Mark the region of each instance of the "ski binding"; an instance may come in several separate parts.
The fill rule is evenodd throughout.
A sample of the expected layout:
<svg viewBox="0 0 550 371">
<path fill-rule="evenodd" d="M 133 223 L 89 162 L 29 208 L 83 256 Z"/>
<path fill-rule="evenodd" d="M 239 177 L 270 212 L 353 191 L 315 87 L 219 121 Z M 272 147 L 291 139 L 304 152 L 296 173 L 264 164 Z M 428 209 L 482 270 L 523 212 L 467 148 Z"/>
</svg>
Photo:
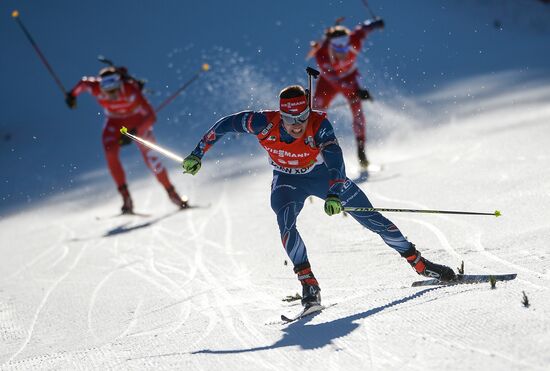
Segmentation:
<svg viewBox="0 0 550 371">
<path fill-rule="evenodd" d="M 284 315 L 281 315 L 281 320 L 286 323 L 289 323 L 294 322 L 303 318 L 322 311 L 322 310 L 326 308 L 322 305 L 318 304 L 314 304 L 306 306 L 302 311 L 301 311 L 296 315 L 293 317 L 288 317 Z"/>
</svg>

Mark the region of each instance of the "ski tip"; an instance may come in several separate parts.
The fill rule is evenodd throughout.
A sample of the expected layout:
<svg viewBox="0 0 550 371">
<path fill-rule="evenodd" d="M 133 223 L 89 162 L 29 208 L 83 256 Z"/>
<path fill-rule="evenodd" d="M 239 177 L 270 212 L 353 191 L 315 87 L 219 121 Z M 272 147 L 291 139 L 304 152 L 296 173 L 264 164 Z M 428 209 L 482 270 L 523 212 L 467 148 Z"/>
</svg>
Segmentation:
<svg viewBox="0 0 550 371">
<path fill-rule="evenodd" d="M 500 217 L 502 215 L 500 211 L 499 210 L 495 210 L 494 214 L 496 218 L 497 217 Z"/>
<path fill-rule="evenodd" d="M 15 18 L 19 17 L 19 11 L 17 10 L 13 10 L 11 14 L 13 18 Z"/>
<path fill-rule="evenodd" d="M 125 135 L 127 134 L 128 130 L 125 126 L 122 126 L 120 130 L 121 133 Z"/>
</svg>

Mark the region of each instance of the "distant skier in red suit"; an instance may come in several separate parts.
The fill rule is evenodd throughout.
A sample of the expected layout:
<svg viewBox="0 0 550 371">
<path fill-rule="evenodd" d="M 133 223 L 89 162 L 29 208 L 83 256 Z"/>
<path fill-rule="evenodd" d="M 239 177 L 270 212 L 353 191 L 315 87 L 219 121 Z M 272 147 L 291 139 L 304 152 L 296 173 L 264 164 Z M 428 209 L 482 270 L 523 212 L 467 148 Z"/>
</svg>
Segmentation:
<svg viewBox="0 0 550 371">
<path fill-rule="evenodd" d="M 321 73 L 314 96 L 314 108 L 326 111 L 334 98 L 339 92 L 345 97 L 351 108 L 353 119 L 353 128 L 357 143 L 358 158 L 361 166 L 366 169 L 369 163 L 365 154 L 366 136 L 366 123 L 361 104 L 361 99 L 371 99 L 368 91 L 361 88 L 358 81 L 359 73 L 356 64 L 357 56 L 361 51 L 363 41 L 372 30 L 384 28 L 384 21 L 378 18 L 371 21 L 366 21 L 358 26 L 352 31 L 342 25 L 338 25 L 328 28 L 322 41 L 312 43 L 312 49 L 308 56 L 314 56 L 320 69 Z"/>
<path fill-rule="evenodd" d="M 102 135 L 102 141 L 109 169 L 123 200 L 123 204 L 121 208 L 122 213 L 133 214 L 133 202 L 126 183 L 126 177 L 119 158 L 119 154 L 121 146 L 128 144 L 132 141 L 121 134 L 120 130 L 122 126 L 127 127 L 129 131 L 149 141 L 156 142 L 151 129 L 156 120 L 155 112 L 142 93 L 143 82 L 130 76 L 125 67 L 110 66 L 101 69 L 98 77 L 83 77 L 66 96 L 66 103 L 73 110 L 76 106 L 76 97 L 83 92 L 87 92 L 94 96 L 105 111 L 106 119 Z M 157 155 L 145 146 L 137 144 L 146 164 L 166 190 L 171 201 L 180 208 L 188 207 L 187 200 L 180 197 L 171 183 L 166 170 Z"/>
</svg>

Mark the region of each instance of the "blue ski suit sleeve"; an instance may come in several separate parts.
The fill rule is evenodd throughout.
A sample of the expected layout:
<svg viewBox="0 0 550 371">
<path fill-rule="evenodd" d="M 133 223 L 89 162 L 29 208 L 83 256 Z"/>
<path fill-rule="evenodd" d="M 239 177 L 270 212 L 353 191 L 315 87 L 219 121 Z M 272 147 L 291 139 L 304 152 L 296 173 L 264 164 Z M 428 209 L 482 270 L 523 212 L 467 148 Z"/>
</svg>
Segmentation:
<svg viewBox="0 0 550 371">
<path fill-rule="evenodd" d="M 327 194 L 340 195 L 344 184 L 346 180 L 345 164 L 344 163 L 342 151 L 335 136 L 334 130 L 330 122 L 326 119 L 321 123 L 320 127 L 315 136 L 315 142 L 320 149 L 325 163 L 328 169 L 330 178 L 328 191 Z"/>
<path fill-rule="evenodd" d="M 216 122 L 201 139 L 193 151 L 192 154 L 200 158 L 202 158 L 209 149 L 227 133 L 248 133 L 258 135 L 268 124 L 266 116 L 260 112 L 246 111 L 241 112 L 224 117 Z"/>
</svg>

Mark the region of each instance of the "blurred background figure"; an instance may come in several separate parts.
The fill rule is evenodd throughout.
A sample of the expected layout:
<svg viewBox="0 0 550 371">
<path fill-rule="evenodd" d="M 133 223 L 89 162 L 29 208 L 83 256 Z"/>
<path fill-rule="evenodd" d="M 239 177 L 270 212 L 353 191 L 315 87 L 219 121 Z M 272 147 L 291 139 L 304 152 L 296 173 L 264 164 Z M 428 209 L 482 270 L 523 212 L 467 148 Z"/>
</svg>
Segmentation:
<svg viewBox="0 0 550 371">
<path fill-rule="evenodd" d="M 365 151 L 366 141 L 366 121 L 362 109 L 361 100 L 372 99 L 368 91 L 360 87 L 358 79 L 360 75 L 356 65 L 357 57 L 362 48 L 363 41 L 372 30 L 384 28 L 384 21 L 379 18 L 363 22 L 352 31 L 344 26 L 337 20 L 336 25 L 326 29 L 323 40 L 319 42 L 312 42 L 312 49 L 308 55 L 315 58 L 321 73 L 314 96 L 314 108 L 323 110 L 327 109 L 332 101 L 338 93 L 342 94 L 347 100 L 352 112 L 352 123 L 357 145 L 357 152 L 360 165 L 363 169 L 367 169 L 369 164 Z"/>
<path fill-rule="evenodd" d="M 97 77 L 83 77 L 71 91 L 66 94 L 66 103 L 72 109 L 76 108 L 76 97 L 82 93 L 87 92 L 94 96 L 105 111 L 106 119 L 102 134 L 102 141 L 108 166 L 123 201 L 121 211 L 124 215 L 133 213 L 133 202 L 127 186 L 125 173 L 119 158 L 120 148 L 125 145 L 130 144 L 131 140 L 120 133 L 121 126 L 127 127 L 128 131 L 154 143 L 155 141 L 152 128 L 156 120 L 156 113 L 144 96 L 142 90 L 145 83 L 129 75 L 126 68 L 111 65 L 100 70 Z M 169 198 L 175 205 L 182 209 L 188 207 L 187 200 L 179 196 L 169 179 L 167 171 L 156 154 L 142 144 L 137 144 L 146 164 L 166 190 Z"/>
</svg>

